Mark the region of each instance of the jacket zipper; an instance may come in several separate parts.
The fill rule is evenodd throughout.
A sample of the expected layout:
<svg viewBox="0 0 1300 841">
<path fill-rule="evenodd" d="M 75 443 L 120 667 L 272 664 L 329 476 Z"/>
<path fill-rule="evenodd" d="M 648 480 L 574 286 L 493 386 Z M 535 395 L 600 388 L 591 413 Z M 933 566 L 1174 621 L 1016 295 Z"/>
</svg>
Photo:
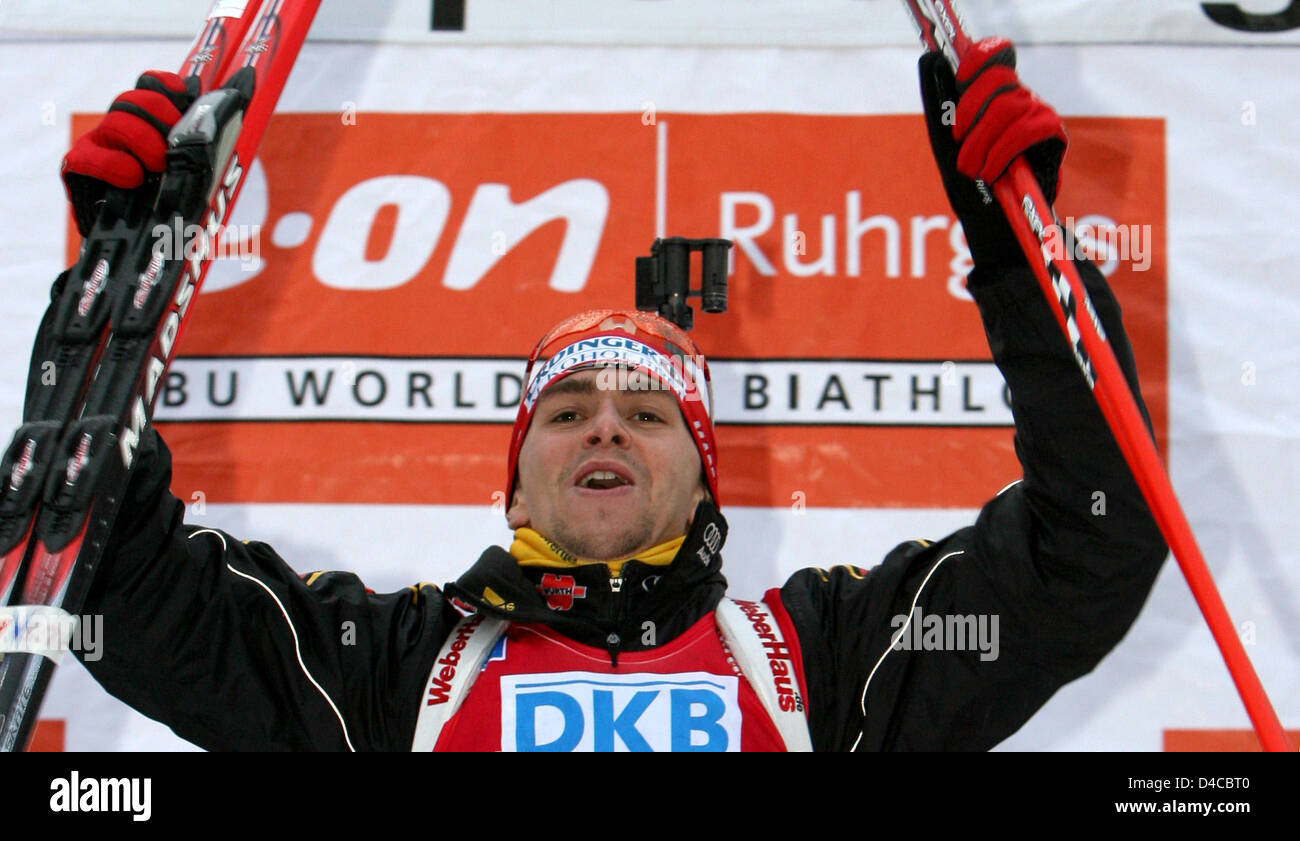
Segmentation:
<svg viewBox="0 0 1300 841">
<path fill-rule="evenodd" d="M 613 605 L 613 620 L 614 630 L 609 633 L 606 639 L 606 645 L 611 661 L 611 666 L 617 667 L 617 657 L 623 642 L 619 632 L 624 626 L 626 619 L 626 596 L 623 592 L 624 576 L 615 576 L 611 570 L 610 581 L 610 587 Z"/>
</svg>

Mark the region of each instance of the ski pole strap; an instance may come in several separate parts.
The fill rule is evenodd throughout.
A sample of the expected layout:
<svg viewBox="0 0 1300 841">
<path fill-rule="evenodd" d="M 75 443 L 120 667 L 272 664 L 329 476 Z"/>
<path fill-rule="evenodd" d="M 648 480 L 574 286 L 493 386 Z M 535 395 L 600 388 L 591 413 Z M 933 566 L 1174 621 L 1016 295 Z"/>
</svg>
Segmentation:
<svg viewBox="0 0 1300 841">
<path fill-rule="evenodd" d="M 434 662 L 421 703 L 411 750 L 415 752 L 432 752 L 443 729 L 458 710 L 481 671 L 490 653 L 509 625 L 509 621 L 488 617 L 480 612 L 461 620 L 451 632 Z"/>
<path fill-rule="evenodd" d="M 776 668 L 786 669 L 785 662 L 789 659 L 772 656 L 789 650 L 779 624 L 767 606 L 761 602 L 739 602 L 723 597 L 715 611 L 715 619 L 720 635 L 744 676 L 754 690 L 777 729 L 788 752 L 809 752 L 813 751 L 806 715 L 806 704 L 802 698 L 793 669 L 782 675 Z M 761 623 L 769 630 L 758 628 Z"/>
</svg>

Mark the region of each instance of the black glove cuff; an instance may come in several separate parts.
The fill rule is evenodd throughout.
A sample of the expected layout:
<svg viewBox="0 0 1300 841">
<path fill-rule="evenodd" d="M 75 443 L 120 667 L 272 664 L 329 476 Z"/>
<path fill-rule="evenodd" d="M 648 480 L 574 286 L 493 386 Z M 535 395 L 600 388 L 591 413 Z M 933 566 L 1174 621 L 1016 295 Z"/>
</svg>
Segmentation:
<svg viewBox="0 0 1300 841">
<path fill-rule="evenodd" d="M 89 235 L 107 191 L 107 185 L 98 179 L 73 173 L 65 173 L 64 180 L 78 230 L 82 238 Z"/>
</svg>

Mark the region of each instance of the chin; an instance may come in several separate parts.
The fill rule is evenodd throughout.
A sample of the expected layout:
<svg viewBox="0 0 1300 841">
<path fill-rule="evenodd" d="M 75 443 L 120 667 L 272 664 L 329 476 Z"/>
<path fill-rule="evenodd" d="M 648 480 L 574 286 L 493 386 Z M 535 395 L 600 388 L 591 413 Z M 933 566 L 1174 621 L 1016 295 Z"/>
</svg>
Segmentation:
<svg viewBox="0 0 1300 841">
<path fill-rule="evenodd" d="M 612 560 L 627 557 L 642 549 L 647 548 L 648 539 L 643 533 L 624 533 L 626 534 L 603 535 L 589 539 L 589 545 L 592 550 L 591 558 L 597 560 Z"/>
<path fill-rule="evenodd" d="M 648 522 L 639 519 L 623 524 L 605 521 L 590 529 L 560 530 L 563 535 L 562 545 L 579 557 L 589 560 L 610 560 L 626 557 L 648 546 L 653 534 Z"/>
</svg>

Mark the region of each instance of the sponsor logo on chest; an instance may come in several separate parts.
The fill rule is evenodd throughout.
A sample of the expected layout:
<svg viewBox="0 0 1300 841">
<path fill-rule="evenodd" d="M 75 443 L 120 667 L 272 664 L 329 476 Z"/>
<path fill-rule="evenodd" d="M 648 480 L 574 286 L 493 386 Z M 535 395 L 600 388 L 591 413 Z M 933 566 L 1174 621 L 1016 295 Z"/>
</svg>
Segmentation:
<svg viewBox="0 0 1300 841">
<path fill-rule="evenodd" d="M 537 591 L 545 598 L 548 605 L 552 610 L 567 611 L 572 608 L 575 599 L 585 598 L 587 593 L 587 587 L 576 583 L 575 576 L 549 573 L 542 575 L 540 583 L 536 587 Z"/>
<path fill-rule="evenodd" d="M 572 671 L 547 674 L 501 676 L 501 750 L 506 751 L 593 751 L 600 752 L 653 751 L 739 751 L 742 719 L 738 701 L 738 678 L 704 672 L 611 674 Z"/>
</svg>

